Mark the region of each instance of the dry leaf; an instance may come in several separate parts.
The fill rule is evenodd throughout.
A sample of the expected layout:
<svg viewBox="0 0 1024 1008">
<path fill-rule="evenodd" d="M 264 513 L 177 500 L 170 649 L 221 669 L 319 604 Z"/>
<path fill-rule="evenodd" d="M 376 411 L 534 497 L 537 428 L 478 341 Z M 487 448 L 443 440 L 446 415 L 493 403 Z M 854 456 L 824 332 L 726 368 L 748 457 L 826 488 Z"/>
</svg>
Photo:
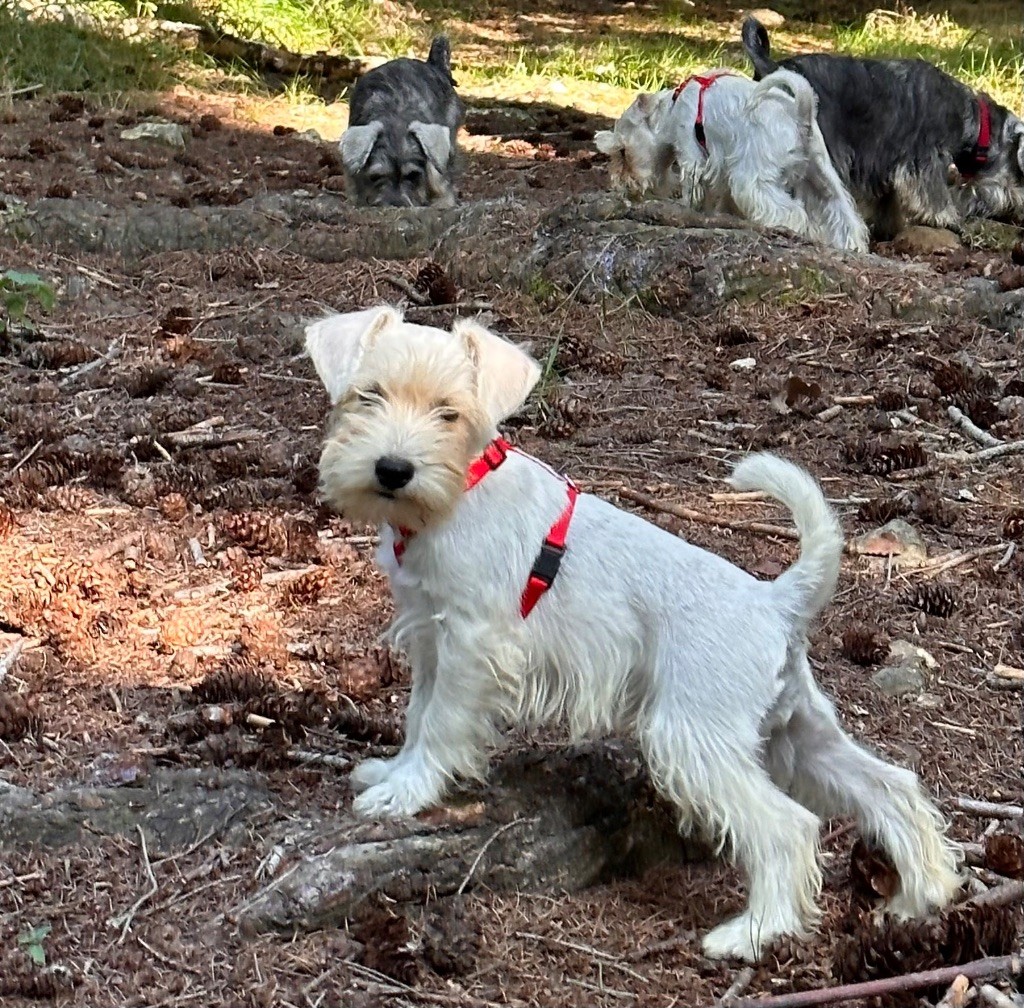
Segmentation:
<svg viewBox="0 0 1024 1008">
<path fill-rule="evenodd" d="M 797 375 L 790 375 L 782 388 L 771 400 L 772 407 L 783 416 L 795 411 L 804 413 L 821 395 L 821 385 L 815 382 L 808 382 Z"/>
</svg>

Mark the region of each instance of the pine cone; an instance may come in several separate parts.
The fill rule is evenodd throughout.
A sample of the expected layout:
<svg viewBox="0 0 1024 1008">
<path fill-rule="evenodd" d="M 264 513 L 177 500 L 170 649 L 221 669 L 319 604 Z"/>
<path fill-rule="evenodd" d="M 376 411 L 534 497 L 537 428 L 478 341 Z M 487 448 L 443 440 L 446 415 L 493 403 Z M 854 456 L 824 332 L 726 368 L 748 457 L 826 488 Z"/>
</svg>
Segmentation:
<svg viewBox="0 0 1024 1008">
<path fill-rule="evenodd" d="M 878 628 L 855 622 L 843 631 L 841 651 L 844 657 L 856 664 L 864 666 L 872 666 L 880 664 L 888 655 L 889 643 L 886 637 Z"/>
<path fill-rule="evenodd" d="M 22 356 L 22 362 L 28 367 L 36 369 L 56 369 L 81 365 L 96 358 L 98 353 L 77 340 L 68 339 L 38 342 L 29 347 Z"/>
<path fill-rule="evenodd" d="M 1024 508 L 1016 508 L 1011 510 L 1004 516 L 1002 532 L 1004 538 L 1014 541 L 1020 541 L 1024 540 Z"/>
<path fill-rule="evenodd" d="M 245 378 L 243 369 L 237 364 L 233 362 L 224 362 L 217 365 L 212 369 L 211 376 L 211 381 L 216 384 L 233 385 L 240 385 L 244 384 Z"/>
<path fill-rule="evenodd" d="M 353 928 L 353 936 L 364 946 L 363 963 L 369 968 L 407 984 L 415 980 L 419 972 L 418 958 L 414 950 L 418 945 L 413 939 L 407 918 L 382 908 L 374 907 L 363 912 L 362 917 Z"/>
<path fill-rule="evenodd" d="M 246 512 L 263 503 L 265 499 L 262 487 L 259 482 L 245 479 L 234 479 L 208 488 L 200 495 L 199 501 L 206 510 L 225 510 L 233 512 Z"/>
<path fill-rule="evenodd" d="M 205 419 L 208 413 L 201 405 L 194 403 L 175 403 L 162 406 L 154 410 L 150 419 L 151 429 L 164 433 L 181 431 L 191 427 Z"/>
<path fill-rule="evenodd" d="M 908 604 L 930 615 L 946 618 L 958 609 L 958 601 L 953 589 L 949 586 L 926 582 L 917 586 L 909 592 L 907 598 Z"/>
<path fill-rule="evenodd" d="M 437 904 L 425 915 L 422 928 L 421 943 L 426 964 L 436 973 L 443 977 L 467 975 L 475 969 L 481 945 L 481 938 L 471 918 L 467 915 L 464 902 L 459 896 L 451 900 Z"/>
<path fill-rule="evenodd" d="M 236 546 L 230 546 L 224 552 L 224 558 L 233 575 L 235 590 L 242 592 L 248 592 L 256 590 L 261 586 L 264 567 L 260 558 L 250 557 L 243 548 Z"/>
<path fill-rule="evenodd" d="M 385 745 L 401 745 L 404 738 L 404 732 L 400 718 L 388 709 L 383 709 L 374 714 L 364 706 L 357 706 L 351 703 L 344 703 L 332 712 L 328 727 L 345 735 L 351 740 L 373 742 Z"/>
<path fill-rule="evenodd" d="M 1020 828 L 1011 825 L 989 836 L 986 841 L 984 864 L 986 868 L 999 874 L 1014 879 L 1024 879 L 1024 837 Z"/>
<path fill-rule="evenodd" d="M 0 502 L 0 541 L 2 541 L 12 534 L 17 525 L 17 521 L 14 512 L 6 503 Z"/>
<path fill-rule="evenodd" d="M 582 365 L 590 359 L 591 347 L 576 334 L 564 332 L 558 339 L 558 345 L 556 353 L 556 362 L 562 369 Z"/>
<path fill-rule="evenodd" d="M 877 391 L 874 397 L 876 407 L 881 410 L 888 412 L 900 410 L 906 407 L 908 401 L 906 392 L 901 389 L 895 388 L 890 388 Z"/>
<path fill-rule="evenodd" d="M 149 398 L 158 392 L 173 379 L 173 370 L 165 365 L 155 364 L 147 364 L 136 368 L 121 377 L 121 385 L 131 398 Z"/>
<path fill-rule="evenodd" d="M 932 373 L 932 379 L 941 392 L 947 396 L 962 395 L 970 392 L 974 389 L 975 381 L 970 371 L 962 364 L 956 361 L 945 361 L 938 365 Z"/>
<path fill-rule="evenodd" d="M 247 511 L 224 516 L 221 521 L 221 529 L 226 536 L 247 549 L 257 552 L 282 556 L 287 550 L 289 537 L 287 527 L 280 516 L 256 511 Z"/>
<path fill-rule="evenodd" d="M 929 490 L 923 492 L 916 497 L 913 504 L 913 511 L 922 522 L 942 528 L 952 528 L 960 518 L 960 508 L 952 502 L 940 496 L 933 491 Z"/>
<path fill-rule="evenodd" d="M 449 278 L 441 266 L 433 261 L 425 265 L 418 273 L 415 283 L 416 288 L 426 295 L 431 305 L 444 305 L 453 304 L 458 301 L 458 289 L 454 282 Z"/>
<path fill-rule="evenodd" d="M 182 521 L 188 514 L 190 508 L 188 499 L 183 494 L 174 492 L 165 495 L 157 501 L 157 505 L 164 518 L 175 523 Z"/>
<path fill-rule="evenodd" d="M 39 727 L 39 720 L 31 703 L 21 694 L 0 690 L 0 739 L 9 742 L 19 741 L 28 735 L 36 732 Z"/>
<path fill-rule="evenodd" d="M 160 626 L 160 640 L 164 647 L 172 651 L 179 648 L 196 646 L 204 640 L 208 632 L 207 619 L 202 610 L 178 609 L 172 611 L 165 616 Z"/>
<path fill-rule="evenodd" d="M 634 428 L 630 428 L 622 431 L 619 437 L 623 444 L 634 445 L 639 445 L 648 444 L 658 439 L 661 433 L 657 428 L 652 426 L 643 425 Z"/>
<path fill-rule="evenodd" d="M 97 498 L 95 494 L 78 484 L 68 484 L 47 491 L 40 502 L 41 507 L 50 511 L 59 511 L 71 513 L 78 513 L 89 507 L 95 506 Z"/>
<path fill-rule="evenodd" d="M 908 513 L 908 507 L 902 499 L 879 497 L 870 500 L 860 506 L 857 516 L 862 520 L 872 524 L 883 525 Z"/>
<path fill-rule="evenodd" d="M 605 375 L 614 376 L 621 375 L 625 367 L 625 362 L 622 356 L 613 350 L 603 350 L 592 355 L 591 364 L 595 371 Z"/>
<path fill-rule="evenodd" d="M 268 696 L 272 691 L 274 685 L 258 664 L 243 658 L 234 658 L 226 661 L 223 665 L 206 676 L 200 683 L 193 687 L 193 695 L 200 703 L 244 703 Z"/>
<path fill-rule="evenodd" d="M 308 728 L 317 728 L 323 725 L 326 719 L 328 707 L 323 693 L 308 689 L 298 692 L 293 692 L 280 695 L 269 695 L 253 699 L 246 706 L 246 712 L 272 719 L 289 740 L 300 740 L 306 736 Z"/>
<path fill-rule="evenodd" d="M 93 486 L 103 489 L 115 488 L 119 486 L 125 469 L 125 460 L 123 454 L 115 451 L 101 450 L 88 454 L 86 461 L 86 468 L 89 481 Z"/>
<path fill-rule="evenodd" d="M 317 567 L 286 583 L 281 591 L 281 603 L 287 607 L 300 608 L 316 604 L 322 595 L 330 591 L 335 583 L 333 572 L 329 568 L 323 567 Z"/>
<path fill-rule="evenodd" d="M 862 440 L 847 446 L 846 453 L 849 460 L 860 465 L 865 472 L 872 475 L 887 475 L 897 470 L 916 468 L 927 464 L 927 455 L 922 447 L 917 442 L 896 441 L 888 442 L 884 441 L 872 442 Z"/>
<path fill-rule="evenodd" d="M 584 399 L 573 396 L 567 396 L 556 399 L 550 406 L 550 411 L 547 418 L 538 428 L 538 432 L 543 436 L 555 439 L 567 438 L 589 419 L 590 409 L 589 405 Z"/>
<path fill-rule="evenodd" d="M 184 335 L 190 333 L 194 327 L 195 321 L 191 311 L 183 306 L 174 306 L 164 315 L 159 324 L 160 331 L 167 335 Z"/>
</svg>

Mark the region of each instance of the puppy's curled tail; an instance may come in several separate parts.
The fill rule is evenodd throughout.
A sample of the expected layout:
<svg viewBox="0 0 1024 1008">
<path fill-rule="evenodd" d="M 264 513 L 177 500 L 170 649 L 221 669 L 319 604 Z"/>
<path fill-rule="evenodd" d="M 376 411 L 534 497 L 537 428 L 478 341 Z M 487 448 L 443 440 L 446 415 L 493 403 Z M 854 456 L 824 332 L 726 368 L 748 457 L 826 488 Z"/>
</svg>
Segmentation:
<svg viewBox="0 0 1024 1008">
<path fill-rule="evenodd" d="M 747 17 L 744 21 L 742 27 L 742 41 L 744 48 L 754 67 L 754 79 L 759 80 L 778 69 L 778 65 L 770 56 L 770 43 L 768 33 L 764 26 L 754 17 Z"/>
<path fill-rule="evenodd" d="M 433 39 L 431 44 L 426 62 L 445 73 L 450 75 L 451 63 L 451 52 L 450 43 L 447 36 L 439 35 Z"/>
<path fill-rule="evenodd" d="M 775 580 L 775 585 L 797 600 L 797 615 L 805 627 L 815 618 L 830 600 L 837 582 L 843 547 L 842 531 L 818 484 L 806 471 L 794 464 L 770 453 L 757 453 L 742 460 L 733 471 L 728 483 L 740 491 L 762 490 L 784 504 L 792 513 L 800 538 L 800 555 L 796 563 Z"/>
<path fill-rule="evenodd" d="M 771 97 L 772 91 L 782 91 L 790 95 L 795 103 L 796 120 L 799 125 L 802 145 L 802 154 L 809 159 L 812 137 L 817 115 L 817 97 L 810 83 L 801 75 L 789 70 L 778 68 L 761 79 L 752 92 L 747 106 L 752 108 Z"/>
</svg>

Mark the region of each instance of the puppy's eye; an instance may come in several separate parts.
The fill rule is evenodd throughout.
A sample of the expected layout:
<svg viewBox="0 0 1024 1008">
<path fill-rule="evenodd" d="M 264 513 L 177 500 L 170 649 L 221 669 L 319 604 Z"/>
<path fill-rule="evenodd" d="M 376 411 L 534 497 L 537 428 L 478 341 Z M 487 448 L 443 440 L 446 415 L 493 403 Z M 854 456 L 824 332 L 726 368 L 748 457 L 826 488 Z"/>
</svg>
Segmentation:
<svg viewBox="0 0 1024 1008">
<path fill-rule="evenodd" d="M 403 171 L 403 181 L 408 184 L 415 185 L 419 183 L 423 177 L 423 173 L 421 169 L 413 167 Z"/>
<path fill-rule="evenodd" d="M 448 424 L 455 423 L 460 419 L 460 415 L 458 411 L 449 407 L 443 407 L 438 410 L 438 415 L 442 421 Z"/>
<path fill-rule="evenodd" d="M 359 402 L 364 405 L 379 405 L 383 399 L 383 391 L 379 385 L 373 384 L 361 390 L 357 390 L 356 395 Z"/>
</svg>

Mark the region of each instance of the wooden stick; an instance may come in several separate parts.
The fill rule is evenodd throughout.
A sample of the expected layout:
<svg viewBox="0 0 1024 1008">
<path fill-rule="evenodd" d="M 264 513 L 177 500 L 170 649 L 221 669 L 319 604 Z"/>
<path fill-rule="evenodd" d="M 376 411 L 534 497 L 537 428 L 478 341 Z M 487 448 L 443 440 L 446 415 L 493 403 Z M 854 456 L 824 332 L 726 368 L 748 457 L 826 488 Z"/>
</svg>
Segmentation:
<svg viewBox="0 0 1024 1008">
<path fill-rule="evenodd" d="M 18 659 L 25 646 L 25 638 L 19 637 L 10 648 L 0 661 L 0 683 L 2 683 L 11 669 Z"/>
<path fill-rule="evenodd" d="M 799 535 L 796 530 L 772 524 L 755 521 L 730 519 L 711 515 L 678 505 L 658 501 L 642 493 L 624 487 L 615 491 L 620 497 L 638 504 L 652 511 L 666 513 L 683 519 L 730 529 L 780 537 L 791 540 L 799 540 Z"/>
<path fill-rule="evenodd" d="M 1024 962 L 1018 954 L 976 960 L 962 965 L 945 967 L 894 977 L 834 987 L 759 998 L 743 998 L 732 1002 L 732 1008 L 803 1008 L 869 998 L 892 993 L 909 991 L 952 982 L 960 974 L 972 979 L 986 978 L 1005 971 L 1017 976 L 1024 968 Z"/>
<path fill-rule="evenodd" d="M 995 665 L 993 670 L 993 674 L 999 677 L 1017 680 L 1024 680 L 1024 668 L 1019 668 L 999 663 Z"/>
<path fill-rule="evenodd" d="M 402 277 L 386 274 L 383 279 L 404 293 L 415 306 L 421 308 L 426 307 L 431 303 L 428 298 Z"/>
<path fill-rule="evenodd" d="M 131 545 L 142 541 L 143 532 L 135 531 L 126 534 L 95 550 L 88 555 L 88 560 L 93 563 L 100 563 L 112 558 Z"/>
<path fill-rule="evenodd" d="M 983 984 L 978 987 L 978 993 L 981 1001 L 992 1008 L 1018 1008 L 1017 1004 L 1009 997 L 990 984 Z"/>
<path fill-rule="evenodd" d="M 1024 440 L 1018 440 L 979 450 L 975 452 L 962 451 L 946 455 L 924 466 L 892 472 L 888 478 L 895 481 L 905 481 L 939 473 L 949 466 L 958 466 L 963 463 L 971 464 L 983 462 L 1008 455 L 1024 453 Z"/>
<path fill-rule="evenodd" d="M 961 797 L 953 799 L 953 806 L 958 810 L 969 814 L 994 818 L 1011 819 L 1024 817 L 1024 807 L 1018 805 L 983 801 Z"/>
<path fill-rule="evenodd" d="M 719 1000 L 717 1004 L 723 1008 L 730 1008 L 749 985 L 754 977 L 755 972 L 753 967 L 746 967 L 737 973 L 732 983 Z"/>
<path fill-rule="evenodd" d="M 982 557 L 1003 551 L 1003 544 L 991 544 L 966 551 L 958 551 L 935 558 L 920 567 L 908 572 L 909 575 L 923 575 L 934 576 Z"/>
<path fill-rule="evenodd" d="M 992 447 L 1001 446 L 1004 442 L 980 428 L 965 414 L 955 406 L 950 405 L 947 409 L 947 415 L 957 428 L 972 439 L 985 447 Z"/>
<path fill-rule="evenodd" d="M 218 432 L 210 430 L 196 429 L 183 430 L 185 431 L 169 432 L 160 436 L 176 449 L 189 448 L 205 448 L 218 447 L 238 444 L 262 438 L 262 432 L 254 429 L 246 429 L 233 432 Z"/>
</svg>

